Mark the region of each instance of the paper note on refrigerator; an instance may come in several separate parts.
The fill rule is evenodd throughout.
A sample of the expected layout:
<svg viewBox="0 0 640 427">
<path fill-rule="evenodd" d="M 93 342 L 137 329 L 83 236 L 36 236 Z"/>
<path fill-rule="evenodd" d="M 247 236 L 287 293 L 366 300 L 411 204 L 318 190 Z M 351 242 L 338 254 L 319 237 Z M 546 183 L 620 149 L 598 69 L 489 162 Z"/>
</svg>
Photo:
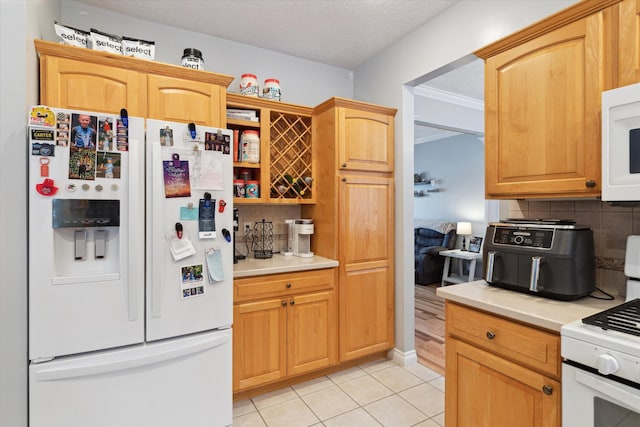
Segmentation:
<svg viewBox="0 0 640 427">
<path fill-rule="evenodd" d="M 197 166 L 199 169 L 194 177 L 194 188 L 205 190 L 222 190 L 224 187 L 224 178 L 223 171 L 222 152 L 212 151 L 199 151 L 198 154 L 200 157 Z"/>
<path fill-rule="evenodd" d="M 222 263 L 222 254 L 220 250 L 212 249 L 208 249 L 206 252 L 207 265 L 209 281 L 210 283 L 222 281 L 224 280 L 224 271 Z"/>
</svg>

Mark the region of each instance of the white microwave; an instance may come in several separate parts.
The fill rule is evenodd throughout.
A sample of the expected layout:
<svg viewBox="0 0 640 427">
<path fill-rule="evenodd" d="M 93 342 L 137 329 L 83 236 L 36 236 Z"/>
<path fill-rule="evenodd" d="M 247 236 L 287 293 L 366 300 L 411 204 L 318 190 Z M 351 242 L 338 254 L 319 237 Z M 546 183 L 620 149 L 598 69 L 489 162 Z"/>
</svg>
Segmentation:
<svg viewBox="0 0 640 427">
<path fill-rule="evenodd" d="M 640 202 L 640 83 L 602 92 L 602 200 L 610 202 Z"/>
</svg>

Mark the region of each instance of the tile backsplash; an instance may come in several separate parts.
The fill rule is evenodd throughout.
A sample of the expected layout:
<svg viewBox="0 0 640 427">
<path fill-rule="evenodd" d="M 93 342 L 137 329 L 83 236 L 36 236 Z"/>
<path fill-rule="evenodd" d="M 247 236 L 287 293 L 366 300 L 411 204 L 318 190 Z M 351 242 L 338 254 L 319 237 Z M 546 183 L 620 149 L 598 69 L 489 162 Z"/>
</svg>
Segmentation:
<svg viewBox="0 0 640 427">
<path fill-rule="evenodd" d="M 544 218 L 571 219 L 582 225 L 586 225 L 593 229 L 596 260 L 596 287 L 614 295 L 625 296 L 626 280 L 624 273 L 624 261 L 627 235 L 640 235 L 640 207 L 616 207 L 596 200 L 556 201 L 531 201 L 515 200 L 509 202 L 509 218 Z"/>
<path fill-rule="evenodd" d="M 265 220 L 273 223 L 273 232 L 274 236 L 273 247 L 273 252 L 280 252 L 284 247 L 286 243 L 286 235 L 284 225 L 285 219 L 292 219 L 301 218 L 301 209 L 299 205 L 238 205 L 239 223 L 239 227 L 241 231 L 244 224 L 248 222 L 253 223 Z M 249 242 L 245 241 L 242 231 L 237 234 L 236 241 L 236 248 L 241 254 L 246 255 L 249 250 Z"/>
</svg>

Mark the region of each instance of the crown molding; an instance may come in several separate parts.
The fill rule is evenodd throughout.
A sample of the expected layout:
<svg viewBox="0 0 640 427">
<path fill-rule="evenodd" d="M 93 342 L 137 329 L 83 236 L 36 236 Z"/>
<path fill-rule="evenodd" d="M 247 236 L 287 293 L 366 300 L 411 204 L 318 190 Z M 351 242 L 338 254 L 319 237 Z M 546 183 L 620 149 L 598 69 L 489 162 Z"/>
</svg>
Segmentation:
<svg viewBox="0 0 640 427">
<path fill-rule="evenodd" d="M 416 95 L 440 101 L 458 105 L 477 110 L 484 111 L 484 101 L 450 92 L 422 85 L 414 88 L 414 96 Z"/>
</svg>

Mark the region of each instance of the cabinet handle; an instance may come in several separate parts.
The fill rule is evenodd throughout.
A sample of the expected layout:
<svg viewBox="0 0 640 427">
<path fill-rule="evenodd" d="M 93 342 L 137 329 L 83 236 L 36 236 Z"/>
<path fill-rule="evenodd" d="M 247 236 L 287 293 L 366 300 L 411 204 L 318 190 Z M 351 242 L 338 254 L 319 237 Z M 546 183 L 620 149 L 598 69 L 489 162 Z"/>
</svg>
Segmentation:
<svg viewBox="0 0 640 427">
<path fill-rule="evenodd" d="M 345 178 L 344 176 L 341 180 L 344 182 L 348 181 L 347 180 L 346 176 Z"/>
<path fill-rule="evenodd" d="M 292 299 L 290 302 L 290 305 L 294 305 L 295 303 L 296 302 Z"/>
<path fill-rule="evenodd" d="M 281 304 L 284 308 L 287 304 L 287 302 L 286 301 L 282 301 Z"/>
<path fill-rule="evenodd" d="M 292 284 L 291 283 L 287 283 L 286 286 L 287 288 L 291 288 L 292 286 Z"/>
<path fill-rule="evenodd" d="M 346 168 L 347 166 L 346 162 L 345 164 L 344 162 L 341 166 L 342 168 Z"/>
<path fill-rule="evenodd" d="M 491 331 L 488 331 L 486 332 L 486 336 L 489 340 L 493 340 L 495 337 L 496 336 L 494 332 Z"/>
<path fill-rule="evenodd" d="M 552 395 L 553 391 L 553 387 L 549 385 L 544 385 L 542 388 L 543 393 L 547 395 Z"/>
<path fill-rule="evenodd" d="M 596 186 L 596 182 L 593 180 L 587 180 L 585 184 L 587 188 L 594 188 Z"/>
</svg>

